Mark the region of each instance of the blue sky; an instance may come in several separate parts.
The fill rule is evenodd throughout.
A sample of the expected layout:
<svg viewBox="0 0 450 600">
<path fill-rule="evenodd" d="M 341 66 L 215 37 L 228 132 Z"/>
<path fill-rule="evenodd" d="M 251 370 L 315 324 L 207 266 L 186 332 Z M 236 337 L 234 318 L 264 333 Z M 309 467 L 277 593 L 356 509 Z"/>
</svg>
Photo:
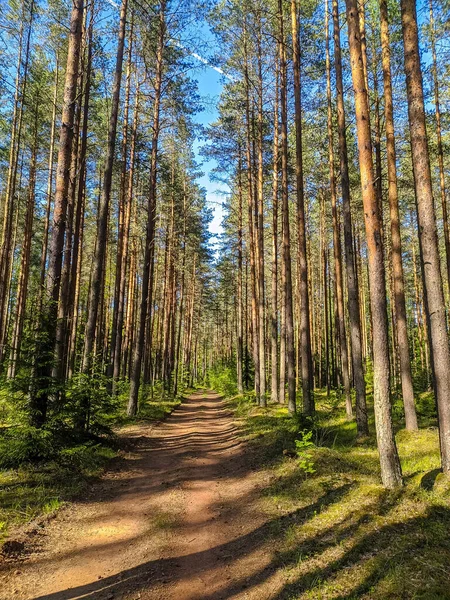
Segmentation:
<svg viewBox="0 0 450 600">
<path fill-rule="evenodd" d="M 197 70 L 192 76 L 198 83 L 199 92 L 203 100 L 204 109 L 195 116 L 194 120 L 198 123 L 205 126 L 215 121 L 218 117 L 217 106 L 223 86 L 223 76 L 210 66 L 206 65 Z M 227 186 L 221 182 L 210 181 L 210 173 L 217 165 L 216 160 L 207 160 L 201 156 L 199 150 L 205 142 L 201 140 L 196 140 L 194 146 L 194 151 L 198 161 L 204 174 L 199 180 L 200 185 L 206 189 L 208 202 L 213 210 L 214 218 L 210 226 L 210 231 L 215 234 L 222 232 L 221 224 L 223 216 L 222 203 L 224 199 L 224 193 L 229 191 Z M 194 53 L 196 49 L 192 49 Z"/>
</svg>

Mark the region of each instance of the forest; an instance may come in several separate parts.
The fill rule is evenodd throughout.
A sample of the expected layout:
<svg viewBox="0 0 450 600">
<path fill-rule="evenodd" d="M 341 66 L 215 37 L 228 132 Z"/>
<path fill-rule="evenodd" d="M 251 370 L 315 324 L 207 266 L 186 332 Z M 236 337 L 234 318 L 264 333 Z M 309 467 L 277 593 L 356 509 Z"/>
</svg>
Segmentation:
<svg viewBox="0 0 450 600">
<path fill-rule="evenodd" d="M 184 598 L 367 598 L 448 598 L 450 543 L 450 225 L 450 5 L 448 0 L 70 0 L 0 0 L 0 544 L 0 598 Z M 149 513 L 162 511 L 146 534 L 156 548 L 165 535 L 179 536 L 181 573 L 176 581 L 158 561 L 176 561 L 172 553 L 155 559 L 156 584 L 147 582 L 141 550 L 111 567 L 108 586 L 63 569 L 54 581 L 40 563 L 39 552 L 51 563 L 57 525 L 49 524 L 48 549 L 38 550 L 29 525 L 85 501 L 107 479 L 104 503 L 119 489 L 110 479 L 110 472 L 132 474 L 126 481 Z M 234 529 L 253 527 L 240 547 L 235 534 L 223 540 L 208 520 L 195 531 L 210 540 L 188 547 L 186 524 L 226 497 Z M 230 486 L 205 508 L 187 483 L 208 481 L 219 488 L 226 478 Z M 189 575 L 220 542 L 235 559 L 228 576 L 209 554 L 195 584 Z M 247 475 L 266 503 L 264 510 L 240 490 Z M 175 507 L 173 498 L 162 500 L 167 487 L 187 490 L 188 499 Z M 109 505 L 113 529 L 131 508 Z M 147 483 L 139 488 L 131 461 L 137 455 Z M 173 461 L 185 466 L 186 476 L 179 484 Z M 313 527 L 327 505 L 337 510 Z M 219 94 L 210 96 L 210 78 L 217 78 Z M 259 551 L 260 571 L 248 560 Z M 70 535 L 62 554 L 76 546 Z M 246 512 L 257 515 L 241 528 Z M 33 590 L 43 571 L 45 583 Z"/>
</svg>

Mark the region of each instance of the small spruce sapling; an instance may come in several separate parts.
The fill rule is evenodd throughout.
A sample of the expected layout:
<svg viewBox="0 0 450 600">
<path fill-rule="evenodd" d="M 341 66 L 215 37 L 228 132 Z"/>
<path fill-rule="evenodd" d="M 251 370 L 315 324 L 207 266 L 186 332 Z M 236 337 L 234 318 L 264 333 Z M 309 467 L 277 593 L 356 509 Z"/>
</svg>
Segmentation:
<svg viewBox="0 0 450 600">
<path fill-rule="evenodd" d="M 296 454 L 298 459 L 298 466 L 306 475 L 315 473 L 314 463 L 312 459 L 312 454 L 310 450 L 314 445 L 311 439 L 313 434 L 312 431 L 302 430 L 304 431 L 299 432 L 301 436 L 301 439 L 295 439 L 296 450 Z"/>
</svg>

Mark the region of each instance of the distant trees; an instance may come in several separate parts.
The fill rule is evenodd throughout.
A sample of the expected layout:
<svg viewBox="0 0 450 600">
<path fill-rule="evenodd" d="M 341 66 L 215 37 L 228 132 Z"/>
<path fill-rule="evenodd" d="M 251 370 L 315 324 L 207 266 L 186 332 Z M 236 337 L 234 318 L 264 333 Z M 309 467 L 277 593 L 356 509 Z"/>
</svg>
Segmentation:
<svg viewBox="0 0 450 600">
<path fill-rule="evenodd" d="M 11 130 L 1 140 L 10 146 L 9 163 L 0 165 L 1 176 L 6 175 L 7 187 L 1 187 L 2 263 L 0 278 L 2 350 L 1 367 L 9 379 L 13 398 L 25 397 L 30 424 L 40 428 L 61 418 L 74 428 L 85 432 L 93 426 L 94 411 L 108 410 L 110 394 L 123 396 L 130 389 L 130 414 L 137 413 L 141 380 L 153 388 L 162 380 L 165 393 L 174 394 L 198 378 L 202 344 L 198 340 L 204 277 L 211 264 L 207 246 L 209 214 L 203 190 L 196 184 L 197 170 L 192 148 L 196 130 L 192 118 L 199 105 L 194 82 L 185 74 L 191 60 L 185 50 L 172 44 L 170 35 L 181 36 L 189 16 L 183 3 L 161 1 L 150 16 L 134 2 L 124 0 L 120 10 L 78 0 L 71 5 L 70 15 L 63 3 L 53 4 L 44 16 L 44 1 L 23 0 L 3 18 L 17 35 L 11 36 L 17 52 L 15 95 L 9 99 Z M 116 50 L 114 67 L 98 42 L 103 34 Z M 101 30 L 106 17 L 118 26 L 118 33 Z M 49 44 L 45 52 L 40 50 L 40 41 L 47 31 Z M 172 219 L 167 219 L 167 199 L 171 198 Z M 164 244 L 171 257 L 165 266 Z M 147 211 L 143 211 L 144 196 L 148 198 Z M 147 135 L 150 118 L 152 137 Z"/>
</svg>

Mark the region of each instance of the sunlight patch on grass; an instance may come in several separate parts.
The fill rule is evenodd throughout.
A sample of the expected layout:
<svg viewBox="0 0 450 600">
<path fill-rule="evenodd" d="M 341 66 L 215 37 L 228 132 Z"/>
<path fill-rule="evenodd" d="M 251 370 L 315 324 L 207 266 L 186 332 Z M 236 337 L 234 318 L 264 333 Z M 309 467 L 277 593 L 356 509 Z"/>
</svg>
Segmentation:
<svg viewBox="0 0 450 600">
<path fill-rule="evenodd" d="M 56 460 L 44 463 L 30 464 L 14 470 L 0 470 L 0 543 L 7 537 L 8 531 L 12 526 L 22 525 L 39 516 L 53 513 L 66 501 L 79 495 L 84 491 L 89 481 L 101 474 L 109 460 L 117 455 L 113 449 L 97 445 L 90 447 L 77 447 L 69 449 Z"/>
<path fill-rule="evenodd" d="M 369 438 L 357 441 L 355 423 L 347 421 L 343 410 L 323 393 L 316 394 L 319 416 L 313 424 L 316 445 L 311 451 L 315 474 L 303 473 L 293 450 L 296 437 L 305 426 L 301 418 L 290 418 L 285 407 L 271 405 L 265 410 L 258 408 L 249 398 L 235 398 L 230 402 L 241 422 L 251 452 L 255 452 L 256 462 L 265 471 L 268 484 L 262 493 L 262 504 L 271 521 L 268 536 L 274 551 L 273 563 L 278 570 L 280 589 L 276 599 L 309 600 L 327 599 L 346 600 L 391 600 L 410 599 L 435 600 L 449 598 L 448 583 L 450 579 L 450 479 L 439 473 L 439 442 L 437 429 L 425 421 L 426 427 L 418 432 L 408 432 L 400 428 L 396 437 L 406 483 L 400 491 L 389 492 L 380 485 L 379 465 L 373 426 Z"/>
</svg>

